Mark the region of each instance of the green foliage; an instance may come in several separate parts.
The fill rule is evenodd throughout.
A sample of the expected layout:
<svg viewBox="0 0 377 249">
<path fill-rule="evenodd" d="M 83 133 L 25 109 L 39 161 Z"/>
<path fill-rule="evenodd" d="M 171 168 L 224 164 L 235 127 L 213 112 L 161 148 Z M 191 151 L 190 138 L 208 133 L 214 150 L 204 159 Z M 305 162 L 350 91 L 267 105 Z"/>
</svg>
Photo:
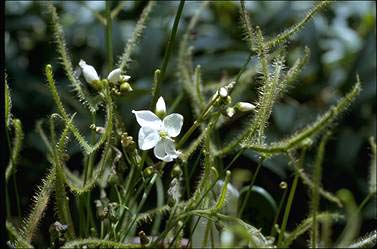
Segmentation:
<svg viewBox="0 0 377 249">
<path fill-rule="evenodd" d="M 128 41 L 123 53 L 118 64 L 122 72 L 126 72 L 127 70 L 128 65 L 131 61 L 131 55 L 142 35 L 145 28 L 146 23 L 148 19 L 148 17 L 156 4 L 155 1 L 149 1 L 148 5 L 145 7 L 135 27 L 131 37 Z"/>
<path fill-rule="evenodd" d="M 46 208 L 50 198 L 51 193 L 53 189 L 55 177 L 54 170 L 51 168 L 46 178 L 42 180 L 42 184 L 38 187 L 35 195 L 33 198 L 33 203 L 31 206 L 31 210 L 27 218 L 23 221 L 23 225 L 21 227 L 20 233 L 21 237 L 17 238 L 16 243 L 15 242 L 16 247 L 20 247 L 24 245 L 24 241 L 30 243 L 32 239 L 45 212 L 45 208 Z"/>
<path fill-rule="evenodd" d="M 210 85 L 207 78 L 207 69 L 194 60 L 194 46 L 200 44 L 191 38 L 211 2 L 205 1 L 196 8 L 181 37 L 179 27 L 184 15 L 184 0 L 177 7 L 160 68 L 155 70 L 152 88 L 144 92 L 136 84 L 135 92 L 121 95 L 111 90 L 115 83 L 107 79 L 99 80 L 100 88 L 88 90 L 76 75 L 67 47 L 61 22 L 53 3 L 46 4 L 57 50 L 61 64 L 75 94 L 81 102 L 80 108 L 89 108 L 91 123 L 81 127 L 82 112 L 70 114 L 64 103 L 70 98 L 57 88 L 52 65 L 46 64 L 44 73 L 47 79 L 47 87 L 57 111 L 49 117 L 49 138 L 45 133 L 42 120 L 36 124 L 36 129 L 49 152 L 47 158 L 51 165 L 45 178 L 37 189 L 30 211 L 19 228 L 7 221 L 7 228 L 10 240 L 18 248 L 31 246 L 51 197 L 54 196 L 55 218 L 61 225 L 61 230 L 57 231 L 60 245 L 50 240 L 50 246 L 65 248 L 99 247 L 128 248 L 182 247 L 183 241 L 188 241 L 186 247 L 249 247 L 253 248 L 288 247 L 306 232 L 310 231 L 310 246 L 362 247 L 376 244 L 375 231 L 356 240 L 361 226 L 360 212 L 367 201 L 375 195 L 376 147 L 375 142 L 371 137 L 372 161 L 370 168 L 369 194 L 358 208 L 350 191 L 342 189 L 335 195 L 325 190 L 321 184 L 323 176 L 327 169 L 324 163 L 325 146 L 330 134 L 329 129 L 336 131 L 334 123 L 343 115 L 362 90 L 359 76 L 353 88 L 313 122 L 284 139 L 277 140 L 270 132 L 269 126 L 274 107 L 294 85 L 309 59 L 310 49 L 305 47 L 304 54 L 293 60 L 291 67 L 287 45 L 291 38 L 302 30 L 315 14 L 329 5 L 328 1 L 317 2 L 303 19 L 281 33 L 267 39 L 259 26 L 253 27 L 245 1 L 240 2 L 239 15 L 248 51 L 246 60 L 237 64 L 237 71 Z M 135 121 L 133 115 L 120 107 L 119 102 L 126 102 L 132 97 L 138 98 L 145 93 L 151 93 L 150 111 L 154 111 L 171 58 L 177 59 L 174 68 L 183 91 L 175 100 L 172 109 L 187 98 L 192 109 L 194 120 L 186 119 L 182 135 L 170 140 L 180 152 L 172 165 L 150 157 L 149 153 L 138 149 L 148 128 L 140 128 L 137 142 L 132 136 L 133 132 L 130 120 Z M 257 189 L 254 185 L 261 177 L 265 161 L 281 154 L 287 158 L 294 174 L 292 183 L 281 198 L 278 213 L 272 195 L 265 190 L 264 196 L 271 205 L 272 228 L 276 228 L 269 237 L 259 223 L 246 220 L 242 213 L 251 205 L 261 205 L 251 193 Z M 113 64 L 113 38 L 118 16 L 125 4 L 119 3 L 113 10 L 111 2 L 106 2 L 105 16 L 86 5 L 104 28 L 106 60 L 103 64 L 111 71 Z M 122 74 L 130 71 L 131 57 L 140 43 L 148 20 L 156 3 L 150 0 L 144 8 L 118 62 L 118 66 Z M 20 120 L 11 116 L 11 101 L 7 82 L 5 105 L 7 128 L 12 124 L 14 128 L 11 159 L 6 170 L 6 184 L 14 172 L 19 160 L 24 135 Z M 289 223 L 294 206 L 298 203 L 296 190 L 301 182 L 311 191 L 310 208 L 306 219 L 289 232 Z M 254 164 L 244 164 L 244 168 L 256 167 L 251 177 L 245 176 L 241 182 L 237 182 L 230 167 L 245 152 L 253 152 L 257 156 Z M 246 98 L 244 92 L 250 87 L 249 82 L 255 75 L 258 90 L 253 105 L 246 103 L 247 108 L 242 109 L 232 102 L 236 98 Z M 341 214 L 343 206 L 346 212 L 346 226 L 335 244 L 331 244 L 331 224 L 345 218 Z M 228 122 L 246 117 L 248 123 L 230 141 L 226 138 Z M 305 173 L 307 154 L 314 147 L 318 148 L 311 176 Z M 339 213 L 323 211 L 320 201 L 322 197 L 339 207 Z M 83 155 L 82 164 L 69 165 L 71 153 Z M 157 129 L 159 138 L 158 143 L 165 142 L 165 130 Z M 238 192 L 244 183 L 250 180 L 245 191 Z M 224 4 L 223 8 L 234 8 L 233 2 Z M 323 135 L 318 147 L 314 140 Z M 199 175 L 195 175 L 196 164 L 200 166 Z M 223 165 L 231 155 L 233 158 L 228 165 Z M 104 116 L 102 123 L 97 120 L 99 114 Z M 217 3 L 211 3 L 211 8 L 217 8 Z M 177 57 L 172 56 L 177 47 Z M 248 99 L 236 101 L 250 101 L 254 95 Z M 167 154 L 172 148 L 164 148 Z M 156 191 L 157 203 L 153 202 Z M 289 191 L 288 198 L 285 203 L 285 196 Z M 50 229 L 52 239 L 54 232 Z M 74 139 L 70 140 L 71 132 Z"/>
<path fill-rule="evenodd" d="M 22 143 L 24 138 L 24 134 L 22 128 L 21 121 L 18 119 L 14 118 L 13 120 L 12 118 L 12 124 L 14 128 L 14 136 L 10 160 L 6 169 L 5 175 L 5 179 L 7 183 L 11 175 L 15 173 L 17 164 L 18 164 L 20 153 L 22 147 Z"/>
<path fill-rule="evenodd" d="M 50 1 L 47 5 L 48 5 L 48 9 L 54 33 L 55 42 L 57 46 L 60 61 L 65 71 L 66 75 L 70 82 L 80 101 L 84 103 L 88 107 L 91 112 L 95 112 L 97 110 L 100 103 L 100 98 L 96 97 L 91 97 L 86 89 L 82 87 L 83 85 L 78 79 L 75 75 L 70 57 L 67 51 L 66 44 L 64 37 L 63 29 L 59 22 L 59 17 L 56 12 L 56 9 Z"/>
</svg>

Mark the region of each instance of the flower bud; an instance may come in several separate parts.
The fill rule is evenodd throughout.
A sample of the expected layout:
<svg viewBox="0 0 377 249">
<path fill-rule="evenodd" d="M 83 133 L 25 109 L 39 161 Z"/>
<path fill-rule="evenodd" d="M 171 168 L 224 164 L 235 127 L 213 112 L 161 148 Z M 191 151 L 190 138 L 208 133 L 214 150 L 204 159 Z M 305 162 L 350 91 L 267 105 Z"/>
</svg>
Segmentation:
<svg viewBox="0 0 377 249">
<path fill-rule="evenodd" d="M 235 109 L 232 107 L 228 107 L 226 110 L 226 114 L 228 117 L 232 117 L 235 113 Z"/>
<path fill-rule="evenodd" d="M 164 100 L 162 96 L 158 99 L 158 100 L 156 104 L 155 112 L 158 117 L 163 118 L 166 114 L 166 105 Z"/>
<path fill-rule="evenodd" d="M 93 66 L 86 64 L 86 62 L 82 60 L 80 60 L 79 65 L 81 67 L 83 74 L 84 77 L 86 81 L 90 84 L 94 84 L 95 81 L 99 81 L 100 79 L 96 71 Z"/>
<path fill-rule="evenodd" d="M 228 96 L 228 92 L 226 88 L 225 87 L 221 87 L 219 90 L 219 93 L 220 97 L 225 98 Z"/>
<path fill-rule="evenodd" d="M 171 172 L 171 177 L 176 178 L 178 178 L 182 176 L 183 174 L 182 170 L 179 165 L 178 165 L 174 166 L 174 167 Z"/>
<path fill-rule="evenodd" d="M 222 102 L 226 105 L 230 104 L 232 101 L 232 100 L 231 96 L 227 96 L 227 97 L 223 99 L 224 101 Z"/>
<path fill-rule="evenodd" d="M 146 176 L 150 176 L 154 173 L 154 169 L 153 166 L 150 166 L 146 168 L 145 167 L 144 171 L 143 171 Z"/>
<path fill-rule="evenodd" d="M 125 93 L 133 91 L 133 90 L 129 83 L 127 82 L 125 82 L 121 84 L 120 87 L 120 91 L 123 93 Z"/>
<path fill-rule="evenodd" d="M 236 109 L 242 112 L 246 112 L 251 111 L 255 109 L 255 106 L 253 104 L 246 102 L 238 102 L 235 106 Z"/>
</svg>

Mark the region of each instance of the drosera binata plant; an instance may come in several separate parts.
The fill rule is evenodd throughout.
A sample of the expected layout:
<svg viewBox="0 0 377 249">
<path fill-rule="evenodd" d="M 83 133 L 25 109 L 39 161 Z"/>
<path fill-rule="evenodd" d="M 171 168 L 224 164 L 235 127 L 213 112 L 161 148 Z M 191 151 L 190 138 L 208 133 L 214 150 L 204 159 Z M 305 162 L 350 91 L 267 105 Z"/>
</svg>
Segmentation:
<svg viewBox="0 0 377 249">
<path fill-rule="evenodd" d="M 180 0 L 160 69 L 156 69 L 151 94 L 150 106 L 144 110 L 134 110 L 125 118 L 119 113 L 115 100 L 118 96 L 132 94 L 131 76 L 127 75 L 132 53 L 139 42 L 150 14 L 158 3 L 150 0 L 144 9 L 118 63 L 114 66 L 112 46 L 112 25 L 124 3 L 120 2 L 114 9 L 110 1 L 106 1 L 105 15 L 93 12 L 105 29 L 107 78 L 101 78 L 93 66 L 80 59 L 78 63 L 73 63 L 67 50 L 62 27 L 54 5 L 50 2 L 46 3 L 61 64 L 75 94 L 92 117 L 92 123 L 86 125 L 91 134 L 88 139 L 75 123 L 76 113 L 70 114 L 66 109 L 58 91 L 53 73 L 55 69 L 50 65 L 44 66 L 47 85 L 56 106 L 56 112 L 49 116 L 47 122 L 41 121 L 36 127 L 44 142 L 48 151 L 47 159 L 51 166 L 38 188 L 28 213 L 20 226 L 12 223 L 7 199 L 7 230 L 9 237 L 8 244 L 17 248 L 33 248 L 38 228 L 49 202 L 54 202 L 56 222 L 50 225 L 50 248 L 155 248 L 240 247 L 258 248 L 289 247 L 300 236 L 307 232 L 310 236 L 308 247 L 356 247 L 373 246 L 377 240 L 376 230 L 358 238 L 360 223 L 360 211 L 376 194 L 375 174 L 376 170 L 376 141 L 371 137 L 372 161 L 370 168 L 369 193 L 361 205 L 356 204 L 350 191 L 342 189 L 335 194 L 325 190 L 321 185 L 323 158 L 326 151 L 326 143 L 331 136 L 329 129 L 335 129 L 334 123 L 347 109 L 361 91 L 361 82 L 357 75 L 355 84 L 346 95 L 311 124 L 282 140 L 273 142 L 266 142 L 266 132 L 274 104 L 290 89 L 309 58 L 309 49 L 305 48 L 303 55 L 289 68 L 287 64 L 285 44 L 309 22 L 315 14 L 329 5 L 329 1 L 317 2 L 301 21 L 281 33 L 266 39 L 261 28 L 252 26 L 244 2 L 240 1 L 240 15 L 250 55 L 234 77 L 211 88 L 204 88 L 201 66 L 192 67 L 192 55 L 193 49 L 190 45 L 190 34 L 195 27 L 202 12 L 210 3 L 205 0 L 192 18 L 178 45 L 177 32 L 186 1 Z M 247 211 L 246 204 L 253 199 L 253 187 L 265 160 L 281 154 L 288 157 L 293 174 L 292 185 L 282 184 L 284 194 L 272 223 L 270 234 L 245 219 L 243 215 Z M 189 98 L 195 120 L 187 129 L 183 129 L 183 116 L 168 109 L 160 92 L 175 43 L 178 47 L 177 76 L 184 94 Z M 11 157 L 6 170 L 6 184 L 15 172 L 22 146 L 23 136 L 21 121 L 11 115 L 11 100 L 7 81 L 5 85 L 6 99 L 5 104 L 7 132 L 12 134 L 13 142 L 7 141 L 11 148 Z M 258 166 L 243 198 L 231 182 L 231 166 L 247 149 L 258 154 Z M 309 188 L 311 200 L 308 215 L 296 228 L 289 231 L 287 227 L 299 180 Z M 261 73 L 257 82 L 259 87 L 257 99 L 252 103 L 242 101 L 232 104 L 232 100 L 243 88 L 241 76 L 252 69 L 248 65 L 252 56 L 257 59 L 257 71 Z M 238 114 L 243 114 L 248 120 L 245 127 L 229 141 L 225 140 L 218 133 L 227 121 Z M 81 175 L 74 174 L 67 166 L 70 162 L 67 148 L 75 141 L 79 144 L 84 158 Z M 305 172 L 306 152 L 316 146 L 316 138 L 320 138 L 312 173 Z M 340 220 L 347 221 L 344 230 L 336 241 L 331 241 L 331 224 Z M 126 118 L 137 122 L 140 126 L 137 142 L 123 123 Z M 336 212 L 324 211 L 320 205 L 321 197 L 341 211 Z M 189 174 L 189 166 L 200 167 L 201 173 L 195 186 L 191 186 L 194 169 Z M 86 84 L 82 83 L 72 69 L 74 64 L 78 64 Z M 156 190 L 156 203 L 145 207 L 146 202 L 152 200 L 152 190 Z M 97 117 L 104 111 L 104 126 L 98 126 Z M 225 156 L 233 158 L 227 166 L 223 165 Z M 174 107 L 181 101 L 182 97 L 177 97 Z M 154 157 L 150 157 L 148 151 L 153 148 Z"/>
</svg>

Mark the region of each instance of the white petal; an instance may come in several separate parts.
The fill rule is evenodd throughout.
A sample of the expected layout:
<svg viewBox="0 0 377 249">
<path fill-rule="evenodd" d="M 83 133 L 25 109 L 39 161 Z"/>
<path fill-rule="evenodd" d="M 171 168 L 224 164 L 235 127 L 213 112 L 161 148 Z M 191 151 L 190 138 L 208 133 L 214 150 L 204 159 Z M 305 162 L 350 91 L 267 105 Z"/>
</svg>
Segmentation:
<svg viewBox="0 0 377 249">
<path fill-rule="evenodd" d="M 154 149 L 154 153 L 157 158 L 164 161 L 169 162 L 174 161 L 172 160 L 176 158 L 180 155 L 179 154 L 175 149 L 175 147 L 174 142 L 166 139 L 161 139 L 157 144 Z"/>
<path fill-rule="evenodd" d="M 128 81 L 131 77 L 132 76 L 126 75 L 120 75 L 120 79 L 123 81 Z"/>
<path fill-rule="evenodd" d="M 158 100 L 156 104 L 156 113 L 160 113 L 165 114 L 166 112 L 166 105 L 164 100 L 162 96 L 158 99 Z"/>
<path fill-rule="evenodd" d="M 109 81 L 115 84 L 119 82 L 121 74 L 121 72 L 120 68 L 117 68 L 110 72 L 107 78 L 108 80 Z"/>
<path fill-rule="evenodd" d="M 160 137 L 157 130 L 154 129 L 149 127 L 141 127 L 139 131 L 138 137 L 138 141 L 139 147 L 141 150 L 148 150 L 156 146 L 156 144 L 160 141 Z"/>
<path fill-rule="evenodd" d="M 83 75 L 85 79 L 88 83 L 92 83 L 95 80 L 99 80 L 99 77 L 96 71 L 93 66 L 86 64 L 86 62 L 82 60 L 80 60 L 79 65 L 81 67 L 83 74 Z"/>
<path fill-rule="evenodd" d="M 134 111 L 135 110 L 131 111 L 135 114 L 137 121 L 141 127 L 148 127 L 156 129 L 156 130 L 161 128 L 162 127 L 162 123 L 160 119 L 152 112 L 148 110 Z"/>
<path fill-rule="evenodd" d="M 174 137 L 178 136 L 181 130 L 183 123 L 183 116 L 179 114 L 175 113 L 174 113 L 167 116 L 163 119 L 163 123 L 164 129 L 168 133 L 169 137 Z"/>
</svg>

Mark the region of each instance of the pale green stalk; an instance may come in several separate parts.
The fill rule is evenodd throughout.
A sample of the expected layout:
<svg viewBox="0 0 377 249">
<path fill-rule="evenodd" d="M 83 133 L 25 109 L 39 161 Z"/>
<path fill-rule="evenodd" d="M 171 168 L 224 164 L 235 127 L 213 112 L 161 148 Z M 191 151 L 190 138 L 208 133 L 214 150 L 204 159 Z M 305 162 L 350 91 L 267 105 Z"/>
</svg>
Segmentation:
<svg viewBox="0 0 377 249">
<path fill-rule="evenodd" d="M 107 68 L 109 73 L 112 70 L 113 66 L 113 57 L 112 38 L 112 24 L 111 9 L 111 5 L 112 1 L 106 1 L 106 28 L 105 37 L 106 43 L 107 63 Z"/>
<path fill-rule="evenodd" d="M 278 247 L 281 247 L 283 242 L 286 228 L 292 204 L 297 186 L 298 182 L 299 174 L 295 173 L 294 179 L 291 187 L 286 206 L 284 213 L 282 224 L 280 227 L 280 231 L 277 244 Z M 293 165 L 297 163 L 297 168 L 302 168 L 303 162 L 305 158 L 305 156 L 306 148 L 304 148 L 301 153 L 300 157 L 296 163 L 295 158 L 291 157 Z"/>
<path fill-rule="evenodd" d="M 160 87 L 161 83 L 164 78 L 168 64 L 171 54 L 177 31 L 179 22 L 182 12 L 184 6 L 185 0 L 180 0 L 180 2 L 175 18 L 170 36 L 167 43 L 167 48 L 166 48 L 161 68 L 161 73 L 155 86 L 155 92 L 152 99 L 151 106 L 155 106 L 156 103 L 160 95 Z"/>
</svg>

